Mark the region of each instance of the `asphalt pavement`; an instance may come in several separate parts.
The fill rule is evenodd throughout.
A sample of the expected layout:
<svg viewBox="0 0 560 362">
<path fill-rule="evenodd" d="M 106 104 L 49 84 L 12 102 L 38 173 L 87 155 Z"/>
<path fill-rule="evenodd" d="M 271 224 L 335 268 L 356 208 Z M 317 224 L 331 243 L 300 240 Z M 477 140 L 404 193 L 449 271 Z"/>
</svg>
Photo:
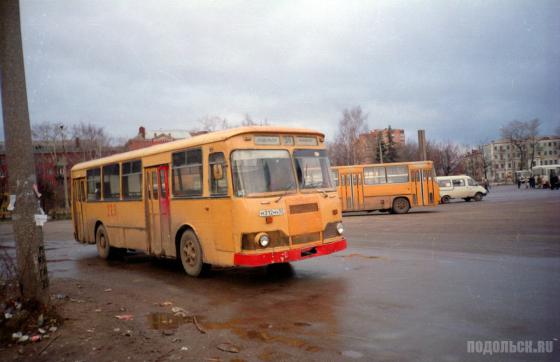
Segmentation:
<svg viewBox="0 0 560 362">
<path fill-rule="evenodd" d="M 483 357 L 500 360 L 559 360 L 560 354 L 560 191 L 527 190 L 505 186 L 493 188 L 487 198 L 480 202 L 455 201 L 434 208 L 414 209 L 406 216 L 376 213 L 345 215 L 344 222 L 349 249 L 333 255 L 294 263 L 291 270 L 274 272 L 266 268 L 248 269 L 227 268 L 215 270 L 208 278 L 194 279 L 186 276 L 171 262 L 156 261 L 141 255 L 131 255 L 126 260 L 107 263 L 97 258 L 95 246 L 84 246 L 73 241 L 70 222 L 49 222 L 45 228 L 47 256 L 51 278 L 86 280 L 103 283 L 135 300 L 170 299 L 181 300 L 184 307 L 199 314 L 208 329 L 241 345 L 246 354 L 238 357 L 257 361 L 267 351 L 277 352 L 275 359 L 346 360 L 477 360 Z M 534 341 L 553 341 L 553 353 L 500 353 L 492 350 L 492 355 L 467 351 L 469 341 L 487 343 L 497 341 Z M 12 251 L 13 245 L 9 225 L 0 223 L 0 246 Z M 147 319 L 145 328 L 151 328 Z"/>
</svg>

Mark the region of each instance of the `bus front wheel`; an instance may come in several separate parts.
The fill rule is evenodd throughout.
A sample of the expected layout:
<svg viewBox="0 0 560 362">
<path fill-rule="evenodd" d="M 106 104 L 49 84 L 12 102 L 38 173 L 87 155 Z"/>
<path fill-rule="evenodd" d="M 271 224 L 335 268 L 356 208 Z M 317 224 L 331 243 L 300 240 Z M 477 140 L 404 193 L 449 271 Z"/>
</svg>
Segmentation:
<svg viewBox="0 0 560 362">
<path fill-rule="evenodd" d="M 407 199 L 402 197 L 394 200 L 393 203 L 392 212 L 396 214 L 403 214 L 408 212 L 410 208 L 410 205 Z"/>
<path fill-rule="evenodd" d="M 203 255 L 202 248 L 198 239 L 192 230 L 187 230 L 183 232 L 180 241 L 178 251 L 178 255 L 184 270 L 190 276 L 197 277 L 205 275 L 211 266 L 203 262 Z"/>
<path fill-rule="evenodd" d="M 482 200 L 483 199 L 483 195 L 480 193 L 476 193 L 474 197 L 474 200 L 477 201 L 477 202 Z"/>
</svg>

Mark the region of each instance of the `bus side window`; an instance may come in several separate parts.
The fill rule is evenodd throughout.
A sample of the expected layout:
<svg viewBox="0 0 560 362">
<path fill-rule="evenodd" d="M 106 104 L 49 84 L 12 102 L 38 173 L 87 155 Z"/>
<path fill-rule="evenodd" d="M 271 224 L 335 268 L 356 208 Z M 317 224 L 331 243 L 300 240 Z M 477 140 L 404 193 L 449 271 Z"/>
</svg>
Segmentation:
<svg viewBox="0 0 560 362">
<path fill-rule="evenodd" d="M 367 185 L 372 185 L 383 184 L 387 183 L 385 168 L 383 167 L 367 167 L 363 169 L 364 175 L 364 184 Z"/>
<path fill-rule="evenodd" d="M 332 170 L 332 177 L 335 186 L 339 186 L 339 174 L 338 170 Z"/>
<path fill-rule="evenodd" d="M 219 195 L 227 195 L 228 191 L 227 174 L 227 169 L 223 152 L 210 153 L 208 160 L 210 177 L 209 179 L 210 193 L 212 196 Z M 221 169 L 221 175 L 219 170 L 215 168 Z"/>
<path fill-rule="evenodd" d="M 119 177 L 120 169 L 119 164 L 112 164 L 103 167 L 103 196 L 104 200 L 116 200 L 120 198 L 120 190 Z"/>
<path fill-rule="evenodd" d="M 172 154 L 172 190 L 174 196 L 185 196 L 189 197 L 198 196 L 202 196 L 202 182 L 203 178 L 202 155 L 202 150 L 200 148 L 183 151 Z"/>
<path fill-rule="evenodd" d="M 87 170 L 86 174 L 87 180 L 87 197 L 88 201 L 95 201 L 101 199 L 101 175 L 100 168 L 93 169 Z"/>
<path fill-rule="evenodd" d="M 123 200 L 140 200 L 142 197 L 142 169 L 141 162 L 139 159 L 138 161 L 124 162 L 122 165 L 122 173 L 121 180 L 122 184 Z"/>
</svg>

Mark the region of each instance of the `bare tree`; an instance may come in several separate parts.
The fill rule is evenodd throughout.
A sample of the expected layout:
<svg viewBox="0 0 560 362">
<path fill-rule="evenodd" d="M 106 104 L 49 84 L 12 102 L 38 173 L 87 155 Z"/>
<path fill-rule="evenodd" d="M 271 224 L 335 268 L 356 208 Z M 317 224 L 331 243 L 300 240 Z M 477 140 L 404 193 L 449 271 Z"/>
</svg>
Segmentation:
<svg viewBox="0 0 560 362">
<path fill-rule="evenodd" d="M 90 123 L 80 122 L 80 123 L 72 127 L 72 131 L 73 137 L 77 139 L 77 143 L 82 151 L 84 161 L 85 160 L 89 160 L 101 157 L 106 153 L 111 144 L 111 138 L 105 131 L 103 127 L 96 126 Z"/>
<path fill-rule="evenodd" d="M 533 165 L 536 148 L 538 141 L 537 137 L 539 132 L 540 122 L 537 118 L 529 121 L 510 121 L 501 128 L 501 134 L 503 138 L 509 141 L 515 150 L 516 150 L 520 160 L 518 169 L 521 170 L 528 166 L 531 169 Z"/>
<path fill-rule="evenodd" d="M 435 144 L 433 148 L 435 152 L 438 156 L 436 157 L 438 162 L 436 166 L 440 169 L 442 174 L 446 176 L 451 175 L 458 172 L 463 158 L 464 153 L 459 145 L 455 144 L 450 141 L 446 141 L 448 142 L 440 144 Z"/>
<path fill-rule="evenodd" d="M 199 130 L 208 132 L 212 132 L 227 129 L 231 127 L 227 119 L 217 116 L 206 116 L 198 120 L 200 126 Z"/>
<path fill-rule="evenodd" d="M 364 113 L 359 105 L 351 109 L 345 109 L 339 122 L 338 127 L 338 132 L 335 138 L 335 142 L 331 146 L 331 154 L 333 158 L 333 163 L 337 165 L 351 165 L 360 163 L 365 147 L 362 140 L 360 140 L 360 134 L 365 133 L 367 125 L 367 114 Z"/>
<path fill-rule="evenodd" d="M 247 113 L 246 113 L 243 120 L 242 119 L 241 125 L 244 126 L 253 126 L 258 124 L 251 118 L 251 116 Z"/>
</svg>

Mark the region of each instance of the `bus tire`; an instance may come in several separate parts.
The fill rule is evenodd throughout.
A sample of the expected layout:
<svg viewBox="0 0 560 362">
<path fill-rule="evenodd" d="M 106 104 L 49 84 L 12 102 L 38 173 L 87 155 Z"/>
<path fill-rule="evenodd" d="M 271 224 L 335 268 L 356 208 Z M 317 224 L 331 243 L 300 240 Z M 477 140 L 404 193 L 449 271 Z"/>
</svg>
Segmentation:
<svg viewBox="0 0 560 362">
<path fill-rule="evenodd" d="M 196 277 L 204 276 L 210 268 L 210 265 L 203 262 L 203 250 L 197 237 L 192 230 L 185 230 L 181 236 L 178 247 L 178 257 L 184 270 L 189 276 Z"/>
<path fill-rule="evenodd" d="M 465 202 L 470 202 L 471 201 L 471 197 L 466 197 L 468 198 L 464 198 Z"/>
<path fill-rule="evenodd" d="M 106 260 L 115 257 L 117 253 L 117 249 L 110 246 L 108 235 L 103 225 L 100 225 L 96 231 L 96 235 L 95 239 L 96 241 L 96 245 L 99 257 Z"/>
<path fill-rule="evenodd" d="M 450 199 L 451 198 L 447 195 L 444 196 L 440 198 L 442 199 L 440 200 L 441 204 L 445 204 L 449 203 Z"/>
<path fill-rule="evenodd" d="M 474 197 L 474 200 L 477 201 L 481 201 L 483 199 L 483 195 L 480 193 L 476 193 Z"/>
<path fill-rule="evenodd" d="M 393 203 L 392 212 L 396 214 L 404 214 L 408 212 L 410 208 L 410 204 L 408 200 L 406 198 L 401 197 L 397 198 L 393 201 Z"/>
</svg>

